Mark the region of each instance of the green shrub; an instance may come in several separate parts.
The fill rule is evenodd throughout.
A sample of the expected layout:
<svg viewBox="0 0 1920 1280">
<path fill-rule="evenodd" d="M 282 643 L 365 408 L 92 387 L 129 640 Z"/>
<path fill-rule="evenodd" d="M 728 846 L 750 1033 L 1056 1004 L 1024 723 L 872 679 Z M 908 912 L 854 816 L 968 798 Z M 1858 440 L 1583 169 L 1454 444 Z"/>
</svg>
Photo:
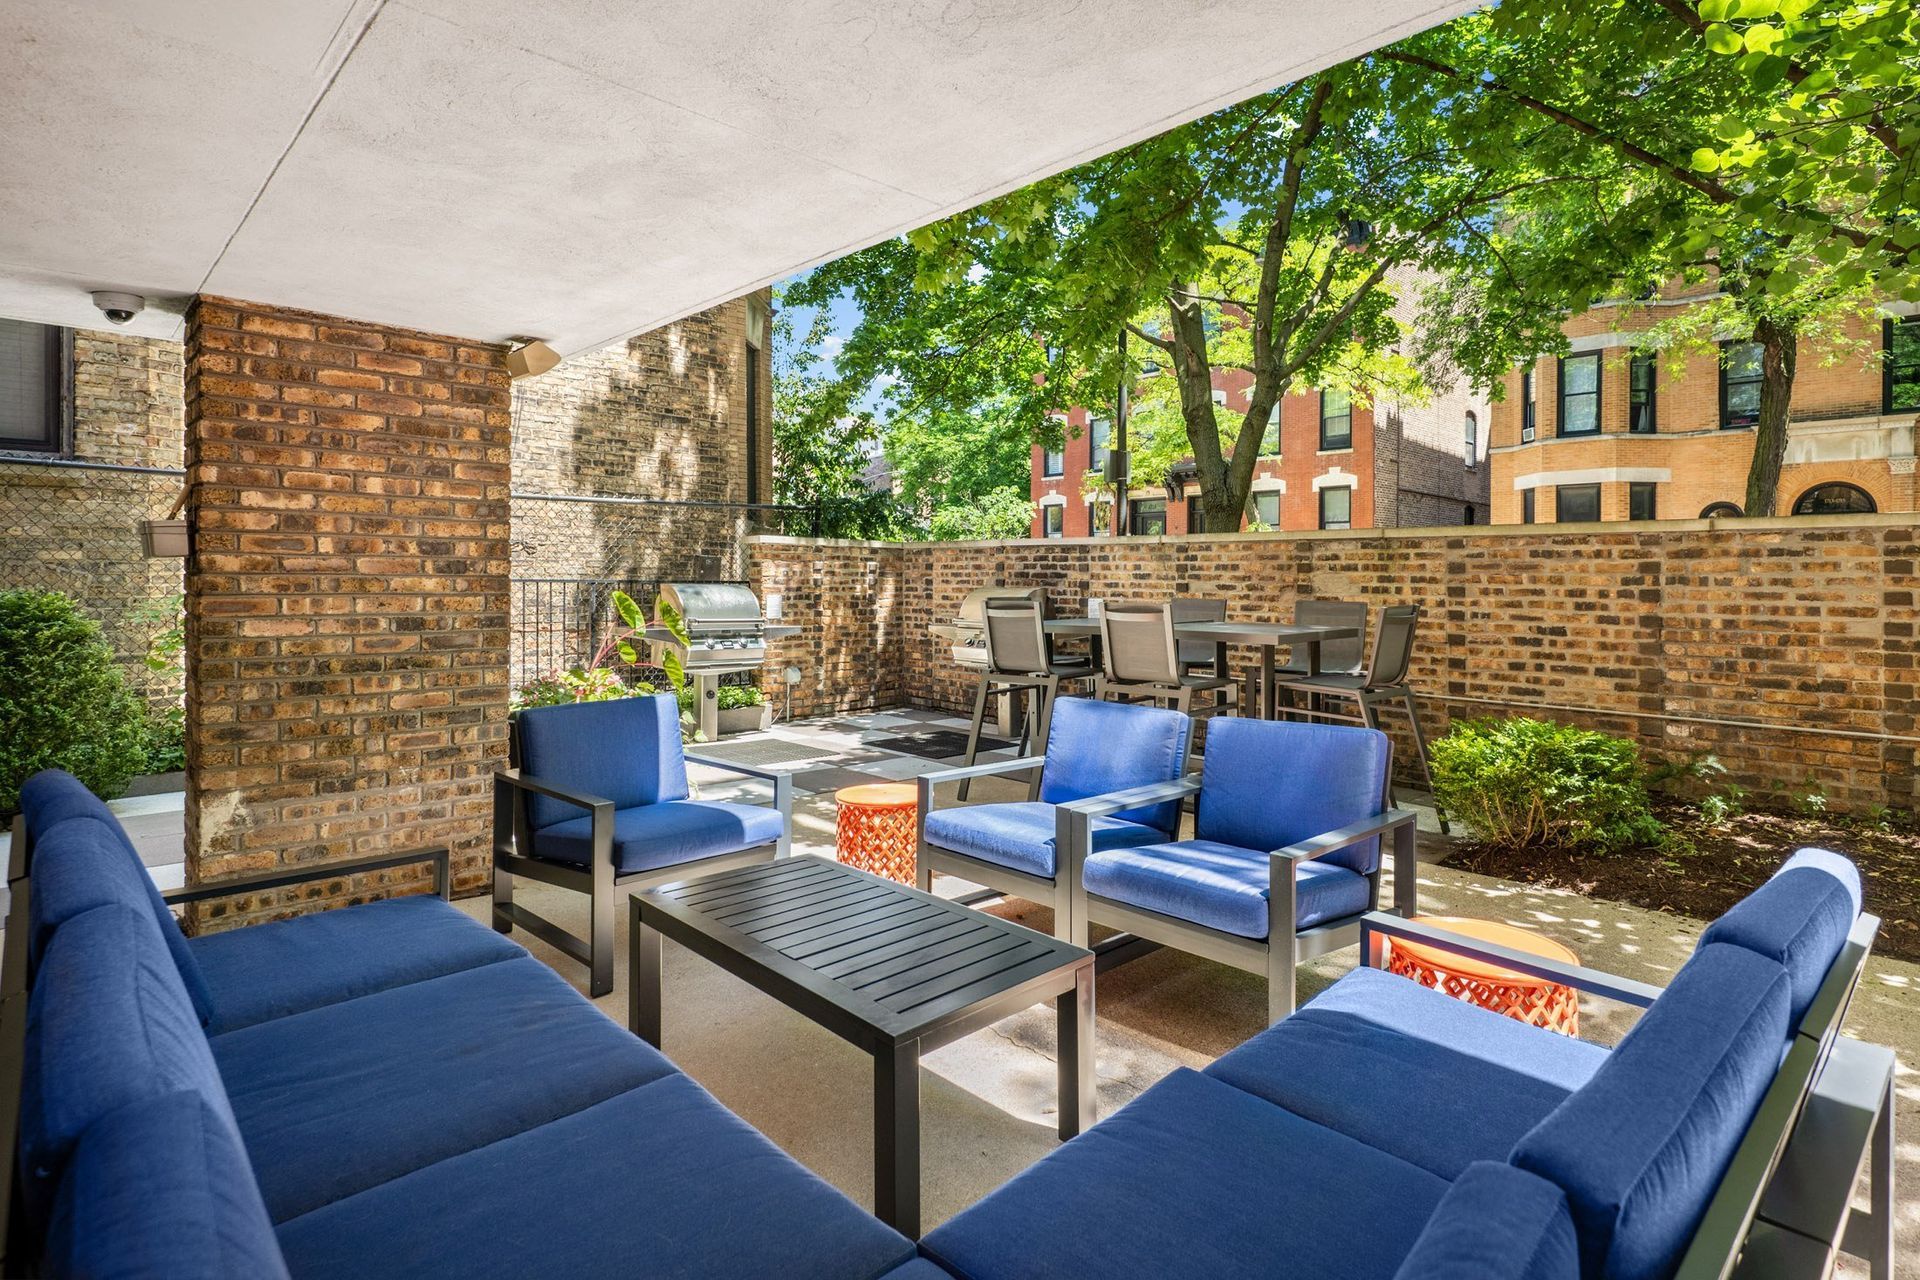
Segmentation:
<svg viewBox="0 0 1920 1280">
<path fill-rule="evenodd" d="M 654 686 L 643 683 L 627 685 L 614 669 L 605 667 L 586 669 L 578 667 L 529 680 L 517 690 L 510 704 L 513 710 L 578 702 L 600 701 L 654 693 Z"/>
<path fill-rule="evenodd" d="M 1487 844 L 1506 850 L 1545 845 L 1575 852 L 1604 852 L 1657 839 L 1662 828 L 1651 812 L 1644 768 L 1636 745 L 1627 739 L 1532 718 L 1468 720 L 1432 746 L 1431 763 L 1437 797 L 1448 812 L 1471 826 Z"/>
<path fill-rule="evenodd" d="M 144 773 L 165 773 L 183 770 L 185 766 L 184 723 L 184 709 L 176 704 L 162 707 L 149 707 L 145 723 L 144 751 L 145 755 Z"/>
<path fill-rule="evenodd" d="M 25 590 L 0 590 L 0 814 L 17 811 L 19 786 L 42 768 L 64 768 L 98 794 L 110 798 L 122 793 L 130 779 L 145 767 L 146 714 L 94 622 L 82 616 L 69 598 L 59 593 Z"/>
</svg>

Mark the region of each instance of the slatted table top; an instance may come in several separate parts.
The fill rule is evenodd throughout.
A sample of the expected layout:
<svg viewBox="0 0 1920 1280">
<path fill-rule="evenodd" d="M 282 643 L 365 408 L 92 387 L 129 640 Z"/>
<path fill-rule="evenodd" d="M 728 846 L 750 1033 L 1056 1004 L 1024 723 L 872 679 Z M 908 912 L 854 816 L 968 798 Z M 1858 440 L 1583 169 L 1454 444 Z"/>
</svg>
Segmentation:
<svg viewBox="0 0 1920 1280">
<path fill-rule="evenodd" d="M 1014 1010 L 1072 989 L 1074 971 L 1093 964 L 1093 953 L 1014 923 L 819 857 L 797 856 L 681 882 L 633 895 L 642 923 L 743 978 L 848 1040 L 870 1047 L 920 1040 L 924 1049 L 951 1040 Z"/>
</svg>

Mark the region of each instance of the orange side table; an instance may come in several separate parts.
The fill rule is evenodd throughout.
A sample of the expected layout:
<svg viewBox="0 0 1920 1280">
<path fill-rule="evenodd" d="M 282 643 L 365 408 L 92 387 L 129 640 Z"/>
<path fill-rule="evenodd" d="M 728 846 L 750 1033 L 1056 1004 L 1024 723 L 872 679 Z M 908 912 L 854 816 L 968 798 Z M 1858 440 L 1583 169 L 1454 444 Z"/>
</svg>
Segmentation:
<svg viewBox="0 0 1920 1280">
<path fill-rule="evenodd" d="M 1404 939 L 1391 940 L 1387 970 L 1474 1004 L 1529 1024 L 1571 1035 L 1578 1035 L 1578 994 L 1573 988 Z M 1415 921 L 1522 952 L 1570 964 L 1579 964 L 1578 956 L 1568 948 L 1536 932 L 1499 922 L 1467 917 L 1416 916 Z"/>
<path fill-rule="evenodd" d="M 839 806 L 836 827 L 838 861 L 907 885 L 915 881 L 917 786 L 909 783 L 883 783 L 852 786 L 838 790 L 834 797 Z"/>
</svg>

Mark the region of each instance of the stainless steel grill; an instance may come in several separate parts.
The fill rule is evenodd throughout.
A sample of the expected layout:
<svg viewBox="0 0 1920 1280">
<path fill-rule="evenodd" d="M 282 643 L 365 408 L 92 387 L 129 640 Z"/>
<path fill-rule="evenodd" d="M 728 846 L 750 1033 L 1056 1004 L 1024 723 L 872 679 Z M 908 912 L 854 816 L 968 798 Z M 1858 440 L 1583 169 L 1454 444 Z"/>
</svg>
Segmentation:
<svg viewBox="0 0 1920 1280">
<path fill-rule="evenodd" d="M 1033 599 L 1044 607 L 1046 598 L 1045 588 L 1039 587 L 1023 588 L 1000 586 L 990 586 L 974 590 L 965 597 L 952 623 L 934 625 L 929 629 L 933 634 L 950 642 L 952 659 L 960 666 L 973 670 L 982 670 L 986 667 L 985 608 L 987 601 L 994 599 Z"/>
<path fill-rule="evenodd" d="M 657 665 L 669 651 L 677 654 L 696 690 L 699 727 L 709 741 L 718 737 L 717 677 L 760 667 L 766 659 L 766 641 L 799 633 L 795 626 L 768 625 L 756 594 L 744 583 L 663 583 L 656 599 L 656 618 L 661 612 L 659 606 L 670 606 L 684 621 L 688 643 L 683 645 L 661 626 L 648 627 L 645 635 Z"/>
</svg>

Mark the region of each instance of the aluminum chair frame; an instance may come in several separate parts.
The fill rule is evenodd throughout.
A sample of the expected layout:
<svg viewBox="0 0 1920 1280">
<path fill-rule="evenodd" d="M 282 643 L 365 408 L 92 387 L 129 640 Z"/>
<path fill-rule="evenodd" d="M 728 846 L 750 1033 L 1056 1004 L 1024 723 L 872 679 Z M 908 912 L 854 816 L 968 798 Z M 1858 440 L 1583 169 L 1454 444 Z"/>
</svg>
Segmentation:
<svg viewBox="0 0 1920 1280">
<path fill-rule="evenodd" d="M 1053 706 L 1063 682 L 1096 677 L 1092 663 L 1059 663 L 1054 656 L 1052 642 L 1044 627 L 1046 612 L 1040 603 L 1025 597 L 990 598 L 983 603 L 982 618 L 987 660 L 977 687 L 963 767 L 971 770 L 978 762 L 978 751 L 989 702 L 995 693 L 1029 692 L 1029 698 L 1016 750 L 1023 756 L 1031 744 L 1039 744 L 1043 755 L 1049 732 Z M 1030 637 L 1023 624 L 1019 638 L 1031 644 L 1031 650 L 1008 656 L 1003 645 L 997 653 L 994 638 L 996 616 L 1011 624 L 1032 622 Z M 1030 781 L 1030 798 L 1037 799 L 1041 772 L 1035 768 Z M 959 799 L 968 799 L 972 774 L 960 784 Z"/>
<path fill-rule="evenodd" d="M 1196 716 L 1217 715 L 1237 705 L 1237 688 L 1230 679 L 1214 674 L 1187 674 L 1172 605 L 1162 603 L 1109 601 L 1100 614 L 1102 672 L 1094 681 L 1093 696 L 1097 699 L 1128 702 L 1145 700 Z M 1115 625 L 1152 626 L 1157 617 L 1155 644 L 1141 645 L 1142 636 L 1121 634 Z M 1214 702 L 1195 708 L 1195 692 L 1215 692 Z M 1204 644 L 1212 652 L 1217 646 Z"/>
</svg>

